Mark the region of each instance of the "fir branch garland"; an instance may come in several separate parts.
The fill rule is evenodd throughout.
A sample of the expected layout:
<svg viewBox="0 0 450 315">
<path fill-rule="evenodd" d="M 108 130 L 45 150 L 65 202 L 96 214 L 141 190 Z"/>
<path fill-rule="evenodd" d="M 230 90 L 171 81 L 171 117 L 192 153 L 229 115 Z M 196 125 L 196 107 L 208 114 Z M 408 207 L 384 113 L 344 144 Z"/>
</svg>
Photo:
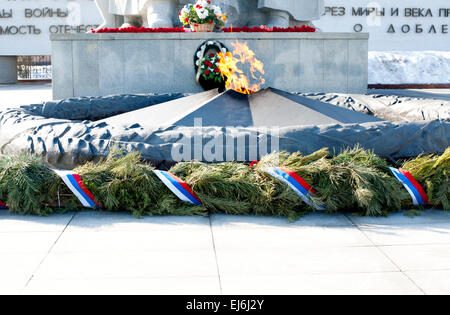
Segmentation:
<svg viewBox="0 0 450 315">
<path fill-rule="evenodd" d="M 327 212 L 343 212 L 347 211 L 369 216 L 384 215 L 392 211 L 412 208 L 411 198 L 400 182 L 391 174 L 387 162 L 370 151 L 355 147 L 331 156 L 326 148 L 304 157 L 301 153 L 289 154 L 285 152 L 264 156 L 258 164 L 252 167 L 247 164 L 234 162 L 210 164 L 193 161 L 175 164 L 169 171 L 184 180 L 195 192 L 202 202 L 202 206 L 194 206 L 181 201 L 154 175 L 154 167 L 142 160 L 138 152 L 127 153 L 115 148 L 107 158 L 97 163 L 90 162 L 75 169 L 87 187 L 107 211 L 128 211 L 138 217 L 145 215 L 206 215 L 210 213 L 222 213 L 242 215 L 250 214 L 287 217 L 293 219 L 315 209 L 305 204 L 290 187 L 267 173 L 265 169 L 270 166 L 279 166 L 291 169 L 311 185 L 317 193 L 312 199 L 315 204 L 326 204 Z M 80 208 L 79 202 L 70 192 L 61 179 L 36 155 L 23 154 L 18 156 L 0 156 L 0 200 L 7 204 L 11 212 L 23 214 L 49 215 L 61 204 L 64 209 Z M 450 210 L 449 192 L 450 147 L 440 156 L 420 156 L 415 159 L 404 162 L 402 168 L 410 172 L 426 191 L 434 208 Z"/>
<path fill-rule="evenodd" d="M 450 201 L 449 203 L 450 195 L 449 175 L 450 169 L 450 148 L 449 148 L 440 156 L 432 155 L 424 156 L 420 156 L 415 159 L 408 161 L 403 164 L 402 168 L 409 171 L 425 190 L 429 198 L 431 203 L 437 207 L 441 206 L 445 210 L 450 210 Z"/>
</svg>

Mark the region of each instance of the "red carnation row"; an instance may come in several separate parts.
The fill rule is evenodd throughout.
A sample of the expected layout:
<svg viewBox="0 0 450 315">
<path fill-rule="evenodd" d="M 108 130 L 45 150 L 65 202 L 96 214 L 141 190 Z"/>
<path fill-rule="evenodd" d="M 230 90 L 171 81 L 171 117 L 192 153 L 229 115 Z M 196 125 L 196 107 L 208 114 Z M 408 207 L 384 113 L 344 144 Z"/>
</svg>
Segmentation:
<svg viewBox="0 0 450 315">
<path fill-rule="evenodd" d="M 223 28 L 223 31 L 227 33 L 242 32 L 256 33 L 271 32 L 316 32 L 316 29 L 312 27 L 302 25 L 304 26 L 298 27 L 299 26 L 285 28 L 281 28 L 277 27 L 269 28 L 264 26 L 254 27 L 243 27 Z M 181 33 L 185 32 L 185 28 L 181 27 L 161 28 L 151 28 L 139 27 L 141 28 L 133 27 L 129 27 L 125 28 L 104 28 L 96 31 L 91 29 L 92 33 Z"/>
<path fill-rule="evenodd" d="M 91 29 L 92 33 L 181 33 L 185 32 L 185 29 L 181 27 L 159 28 L 132 27 L 129 27 L 125 28 L 104 28 L 96 31 Z"/>
<path fill-rule="evenodd" d="M 289 32 L 316 32 L 316 29 L 313 27 L 302 25 L 303 26 L 298 26 L 285 28 L 281 28 L 277 27 L 269 28 L 264 26 L 254 27 L 247 27 L 249 26 L 241 27 L 237 27 L 223 28 L 224 33 L 225 32 L 247 32 L 251 33 L 256 32 Z"/>
</svg>

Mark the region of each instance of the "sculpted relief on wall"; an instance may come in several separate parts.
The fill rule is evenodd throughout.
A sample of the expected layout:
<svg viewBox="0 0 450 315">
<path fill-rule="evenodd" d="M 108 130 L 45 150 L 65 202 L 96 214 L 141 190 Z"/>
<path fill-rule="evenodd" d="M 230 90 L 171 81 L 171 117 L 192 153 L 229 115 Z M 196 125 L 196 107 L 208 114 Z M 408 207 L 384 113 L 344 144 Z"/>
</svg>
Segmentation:
<svg viewBox="0 0 450 315">
<path fill-rule="evenodd" d="M 324 9 L 324 5 L 323 0 L 215 0 L 214 4 L 221 6 L 229 18 L 228 25 L 239 26 L 254 26 L 265 25 L 270 27 L 275 26 L 282 27 L 306 25 L 311 25 L 312 21 L 319 19 Z M 103 17 L 104 22 L 100 28 L 107 27 L 111 28 L 118 27 L 136 26 L 155 27 L 172 27 L 178 25 L 178 11 L 186 4 L 194 2 L 194 0 L 95 0 L 98 8 Z"/>
</svg>

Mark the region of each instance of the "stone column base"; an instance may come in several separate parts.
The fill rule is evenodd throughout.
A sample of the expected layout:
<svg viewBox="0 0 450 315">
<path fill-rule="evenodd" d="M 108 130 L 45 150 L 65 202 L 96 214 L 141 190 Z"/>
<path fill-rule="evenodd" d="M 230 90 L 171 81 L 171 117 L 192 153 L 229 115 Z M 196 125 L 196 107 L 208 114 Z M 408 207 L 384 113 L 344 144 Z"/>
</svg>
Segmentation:
<svg viewBox="0 0 450 315">
<path fill-rule="evenodd" d="M 15 56 L 0 56 L 0 84 L 13 84 L 17 83 L 17 57 Z"/>
</svg>

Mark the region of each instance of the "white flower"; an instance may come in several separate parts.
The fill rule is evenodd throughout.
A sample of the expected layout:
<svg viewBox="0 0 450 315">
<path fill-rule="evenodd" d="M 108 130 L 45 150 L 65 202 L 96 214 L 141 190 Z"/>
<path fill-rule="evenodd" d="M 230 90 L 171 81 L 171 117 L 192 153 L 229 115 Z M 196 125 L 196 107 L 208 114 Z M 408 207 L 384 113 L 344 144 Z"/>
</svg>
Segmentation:
<svg viewBox="0 0 450 315">
<path fill-rule="evenodd" d="M 212 7 L 216 16 L 220 16 L 224 13 L 222 13 L 222 9 L 218 6 L 215 6 L 213 5 Z"/>
<path fill-rule="evenodd" d="M 197 52 L 197 58 L 200 58 L 201 56 L 201 52 L 199 52 L 201 51 Z"/>
<path fill-rule="evenodd" d="M 209 7 L 211 5 L 209 4 L 208 4 L 207 0 L 198 0 L 196 4 L 201 6 L 205 8 Z"/>
<path fill-rule="evenodd" d="M 201 9 L 196 9 L 196 12 L 198 16 L 200 19 L 204 19 L 208 17 L 209 13 L 209 11 L 207 9 L 203 8 Z"/>
<path fill-rule="evenodd" d="M 182 16 L 183 15 L 185 15 L 189 14 L 190 10 L 190 7 L 189 9 L 186 5 L 181 11 Z"/>
</svg>

